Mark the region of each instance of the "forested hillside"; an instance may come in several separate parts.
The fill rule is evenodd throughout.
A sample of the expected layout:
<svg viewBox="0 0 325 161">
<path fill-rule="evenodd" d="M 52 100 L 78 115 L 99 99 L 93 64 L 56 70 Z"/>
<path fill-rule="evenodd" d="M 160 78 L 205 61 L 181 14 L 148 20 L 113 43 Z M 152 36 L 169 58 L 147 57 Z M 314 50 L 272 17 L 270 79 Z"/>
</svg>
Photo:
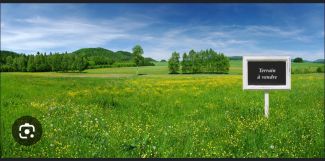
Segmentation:
<svg viewBox="0 0 325 161">
<path fill-rule="evenodd" d="M 78 50 L 71 53 L 42 53 L 38 52 L 34 55 L 19 54 L 11 51 L 1 51 L 1 56 L 0 60 L 1 66 L 0 70 L 3 72 L 13 72 L 17 71 L 24 72 L 34 72 L 57 71 L 82 71 L 88 68 L 116 67 L 135 66 L 137 65 L 133 61 L 132 53 L 125 51 L 118 51 L 114 52 L 103 48 L 84 48 Z M 150 58 L 142 58 L 139 65 L 142 66 L 154 66 L 154 59 Z"/>
<path fill-rule="evenodd" d="M 89 62 L 90 68 L 105 67 L 116 67 L 131 66 L 135 66 L 132 59 L 132 53 L 125 51 L 118 51 L 114 52 L 110 50 L 102 48 L 85 48 L 72 52 L 72 54 L 78 55 L 86 57 Z M 149 58 L 143 58 L 143 59 L 140 64 L 140 66 L 151 66 L 155 65 L 151 62 L 156 60 Z"/>
</svg>

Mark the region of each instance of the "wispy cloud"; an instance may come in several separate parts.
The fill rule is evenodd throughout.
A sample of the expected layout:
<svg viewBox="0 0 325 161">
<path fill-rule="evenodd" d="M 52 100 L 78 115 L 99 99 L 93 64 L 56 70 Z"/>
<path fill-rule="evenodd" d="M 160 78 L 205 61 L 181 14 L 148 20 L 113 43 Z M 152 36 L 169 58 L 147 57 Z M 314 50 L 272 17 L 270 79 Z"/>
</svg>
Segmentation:
<svg viewBox="0 0 325 161">
<path fill-rule="evenodd" d="M 45 50 L 56 48 L 66 48 L 70 50 L 88 46 L 100 46 L 113 40 L 124 39 L 128 39 L 132 38 L 132 31 L 145 26 L 149 24 L 133 21 L 129 19 L 121 18 L 106 20 L 93 21 L 75 18 L 67 18 L 58 20 L 37 16 L 39 17 L 35 17 L 24 19 L 16 19 L 15 21 L 19 22 L 19 25 L 1 25 L 2 35 L 1 34 L 2 42 L 2 47 L 13 50 L 22 50 L 26 51 Z M 122 24 L 129 24 L 127 25 L 120 25 Z"/>
<path fill-rule="evenodd" d="M 11 50 L 19 52 L 34 53 L 37 51 L 46 52 L 50 51 L 55 52 L 73 51 L 85 47 L 102 47 L 115 50 L 126 50 L 130 51 L 135 44 L 139 44 L 143 46 L 145 55 L 158 59 L 167 59 L 173 51 L 184 52 L 188 52 L 190 49 L 199 50 L 211 48 L 219 52 L 223 52 L 227 55 L 281 55 L 300 56 L 310 59 L 322 58 L 324 54 L 324 36 L 323 25 L 320 30 L 316 26 L 308 27 L 305 25 L 299 25 L 291 24 L 281 25 L 274 23 L 262 23 L 260 19 L 253 23 L 248 23 L 250 19 L 239 20 L 231 23 L 226 23 L 228 19 L 234 19 L 238 13 L 222 18 L 203 15 L 199 17 L 196 15 L 206 12 L 202 9 L 200 13 L 190 12 L 183 8 L 179 11 L 174 8 L 170 10 L 169 6 L 154 8 L 151 6 L 145 6 L 140 9 L 134 5 L 128 9 L 120 8 L 121 13 L 116 10 L 110 12 L 105 10 L 86 12 L 87 5 L 73 6 L 72 10 L 79 14 L 69 14 L 70 6 L 65 13 L 64 5 L 59 6 L 61 13 L 56 13 L 56 17 L 46 13 L 46 7 L 39 7 L 34 5 L 27 10 L 31 11 L 36 10 L 33 14 L 10 15 L 6 12 L 2 13 L 6 18 L 1 21 L 1 45 L 2 49 Z M 317 22 L 320 15 L 312 15 Z M 209 20 L 208 23 L 201 23 L 201 19 Z M 55 11 L 53 8 L 49 11 L 51 13 Z M 223 23 L 213 23 L 217 20 Z M 115 8 L 110 5 L 110 9 Z M 35 12 L 39 10 L 43 12 Z"/>
<path fill-rule="evenodd" d="M 228 55 L 239 55 L 253 53 L 262 55 L 260 54 L 292 55 L 300 55 L 297 53 L 305 53 L 304 57 L 316 56 L 314 51 L 304 52 L 297 50 L 293 51 L 287 50 L 282 50 L 270 49 L 260 46 L 261 42 L 267 42 L 269 36 L 279 39 L 279 42 L 288 40 L 302 42 L 309 42 L 309 37 L 305 36 L 302 29 L 298 29 L 290 30 L 274 26 L 254 26 L 205 26 L 193 27 L 178 29 L 174 29 L 167 31 L 159 37 L 155 37 L 149 40 L 156 42 L 159 42 L 159 45 L 155 45 L 153 49 L 149 52 L 159 52 L 169 56 L 172 51 L 187 52 L 191 49 L 200 50 L 210 48 L 226 53 Z M 196 33 L 194 35 L 188 33 Z M 317 56 L 321 56 L 318 53 Z"/>
</svg>

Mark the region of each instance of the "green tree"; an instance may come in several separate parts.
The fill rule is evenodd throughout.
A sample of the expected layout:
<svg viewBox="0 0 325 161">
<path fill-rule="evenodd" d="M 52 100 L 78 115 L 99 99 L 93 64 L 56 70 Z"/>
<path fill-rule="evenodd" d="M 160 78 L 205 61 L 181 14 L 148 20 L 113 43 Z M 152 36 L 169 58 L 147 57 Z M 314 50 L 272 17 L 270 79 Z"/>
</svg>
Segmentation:
<svg viewBox="0 0 325 161">
<path fill-rule="evenodd" d="M 49 71 L 54 71 L 53 66 L 54 61 L 54 57 L 52 53 L 50 51 L 50 53 L 47 57 L 47 62 Z"/>
<path fill-rule="evenodd" d="M 200 62 L 199 58 L 200 60 L 199 53 L 195 52 L 195 54 L 193 56 L 193 69 L 192 67 L 193 73 L 199 73 L 200 71 L 200 64 L 201 66 Z"/>
<path fill-rule="evenodd" d="M 187 52 L 183 53 L 181 66 L 182 66 L 181 70 L 182 68 L 182 73 L 188 73 L 189 71 L 189 62 L 187 53 L 185 53 Z"/>
<path fill-rule="evenodd" d="M 51 64 L 50 56 L 52 55 L 50 52 L 50 55 L 47 55 L 45 52 L 44 54 L 44 59 L 43 59 L 45 66 L 45 71 L 52 71 Z"/>
<path fill-rule="evenodd" d="M 56 53 L 54 54 L 53 55 L 51 61 L 52 72 L 53 71 L 61 71 L 62 69 L 61 62 L 62 64 L 62 56 L 63 58 L 62 54 Z"/>
<path fill-rule="evenodd" d="M 180 57 L 179 53 L 175 52 L 174 53 L 173 51 L 172 56 L 168 61 L 168 66 L 170 74 L 175 74 L 179 73 L 180 63 L 179 59 Z"/>
<path fill-rule="evenodd" d="M 18 66 L 18 57 L 14 57 L 13 60 L 13 62 L 11 66 L 12 66 L 14 72 L 19 71 Z"/>
<path fill-rule="evenodd" d="M 27 71 L 30 72 L 35 72 L 36 70 L 36 66 L 34 60 L 34 55 L 30 55 L 28 58 Z"/>
<path fill-rule="evenodd" d="M 302 63 L 303 61 L 304 60 L 300 57 L 296 57 L 293 61 L 293 62 L 298 63 Z"/>
<path fill-rule="evenodd" d="M 229 70 L 230 65 L 229 60 L 228 56 L 227 58 L 223 53 L 220 53 L 221 61 L 221 67 L 220 72 L 223 73 L 227 73 Z"/>
<path fill-rule="evenodd" d="M 45 52 L 44 54 L 40 54 L 36 56 L 37 60 L 38 61 L 34 60 L 36 61 L 36 70 L 39 71 L 43 72 L 48 71 L 46 61 L 46 57 Z"/>
<path fill-rule="evenodd" d="M 229 62 L 229 58 L 227 57 L 222 53 L 217 53 L 211 49 L 207 50 L 202 50 L 198 52 L 194 51 L 195 50 L 190 50 L 188 56 L 185 52 L 183 55 L 181 64 L 182 68 L 182 73 L 228 73 L 230 65 Z M 173 56 L 175 52 L 174 52 L 169 60 L 169 65 L 170 73 L 175 73 L 175 70 L 173 70 L 175 63 L 174 56 Z"/>
<path fill-rule="evenodd" d="M 63 54 L 61 66 L 61 70 L 65 72 L 67 72 L 69 69 L 70 58 L 68 54 Z"/>
<path fill-rule="evenodd" d="M 11 56 L 7 56 L 6 59 L 6 64 L 10 66 L 14 65 L 13 64 L 13 57 Z"/>
<path fill-rule="evenodd" d="M 88 62 L 86 58 L 82 56 L 77 56 L 75 59 L 76 69 L 80 72 L 84 70 L 88 67 Z"/>
<path fill-rule="evenodd" d="M 27 59 L 25 55 L 24 55 L 17 57 L 17 70 L 19 71 L 26 72 L 27 70 Z"/>
<path fill-rule="evenodd" d="M 40 71 L 41 61 L 40 56 L 40 52 L 37 52 L 35 56 L 33 58 L 35 59 L 33 59 L 35 67 L 35 71 L 37 72 Z"/>
<path fill-rule="evenodd" d="M 190 73 L 194 73 L 194 64 L 196 52 L 192 49 L 192 50 L 189 51 L 188 58 L 189 59 L 188 62 L 188 68 L 189 66 L 188 70 Z"/>
<path fill-rule="evenodd" d="M 135 64 L 136 64 L 137 68 L 137 70 L 136 74 L 138 75 L 138 68 L 140 64 L 143 59 L 143 56 L 142 56 L 144 52 L 143 51 L 142 47 L 139 45 L 137 45 L 133 47 L 132 52 L 133 50 L 132 55 L 133 59 Z"/>
</svg>

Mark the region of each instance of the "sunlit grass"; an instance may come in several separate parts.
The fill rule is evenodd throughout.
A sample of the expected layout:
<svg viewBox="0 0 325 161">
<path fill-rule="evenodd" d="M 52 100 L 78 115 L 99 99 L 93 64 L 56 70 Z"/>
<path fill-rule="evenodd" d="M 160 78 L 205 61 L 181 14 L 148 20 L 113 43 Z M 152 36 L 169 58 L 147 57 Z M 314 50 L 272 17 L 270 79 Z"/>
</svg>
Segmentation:
<svg viewBox="0 0 325 161">
<path fill-rule="evenodd" d="M 263 115 L 264 98 L 263 91 L 243 91 L 241 75 L 176 75 L 150 74 L 143 76 L 135 76 L 131 74 L 127 77 L 109 77 L 109 73 L 100 74 L 102 69 L 97 69 L 98 74 L 86 73 L 78 73 L 84 77 L 68 77 L 69 73 L 1 73 L 1 120 L 4 124 L 3 139 L 3 157 L 10 157 L 324 157 L 324 74 L 305 74 L 292 76 L 292 89 L 288 91 L 270 91 L 270 116 L 267 120 Z M 24 115 L 31 115 L 37 117 L 43 125 L 43 138 L 36 144 L 27 148 L 17 144 L 11 136 L 11 126 L 16 119 Z M 105 74 L 108 77 L 98 77 Z"/>
</svg>

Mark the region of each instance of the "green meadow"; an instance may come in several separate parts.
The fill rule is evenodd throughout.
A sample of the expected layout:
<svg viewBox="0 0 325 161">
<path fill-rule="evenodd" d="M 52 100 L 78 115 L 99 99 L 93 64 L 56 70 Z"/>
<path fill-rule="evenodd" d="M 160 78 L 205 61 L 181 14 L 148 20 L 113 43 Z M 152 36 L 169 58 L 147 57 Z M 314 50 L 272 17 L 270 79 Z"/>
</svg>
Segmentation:
<svg viewBox="0 0 325 161">
<path fill-rule="evenodd" d="M 135 75 L 136 67 L 131 67 L 88 69 L 81 73 L 41 72 L 31 73 L 25 72 L 1 73 L 1 131 L 2 157 L 6 158 L 21 157 L 49 157 L 53 158 L 64 157 L 129 157 L 153 158 L 179 157 L 236 158 L 268 157 L 275 158 L 295 158 L 299 157 L 316 158 L 325 157 L 324 136 L 324 73 L 313 72 L 319 67 L 324 67 L 324 64 L 312 63 L 292 63 L 292 71 L 298 71 L 292 74 L 292 85 L 291 90 L 283 91 L 270 91 L 270 118 L 264 118 L 264 91 L 242 91 L 242 66 L 241 61 L 231 61 L 229 74 L 168 74 L 167 63 L 160 63 L 155 66 L 139 67 L 140 76 Z M 22 146 L 15 142 L 11 133 L 11 127 L 15 120 L 24 115 L 34 116 L 41 122 L 43 129 L 43 135 L 39 142 L 31 146 Z"/>
<path fill-rule="evenodd" d="M 293 74 L 295 74 L 316 73 L 317 68 L 320 67 L 323 71 L 324 69 L 324 64 L 319 63 L 315 63 L 307 62 L 305 63 L 292 63 L 292 70 Z M 107 68 L 91 69 L 85 70 L 86 73 L 93 74 L 127 74 L 134 75 L 135 71 L 136 71 L 136 67 L 122 67 L 120 68 Z M 149 66 L 141 67 L 140 74 L 155 75 L 166 75 L 168 72 L 167 62 L 156 62 L 155 65 L 157 66 Z M 231 75 L 235 75 L 242 74 L 242 62 L 239 60 L 233 60 L 231 61 L 230 62 L 230 69 L 229 74 Z"/>
</svg>

